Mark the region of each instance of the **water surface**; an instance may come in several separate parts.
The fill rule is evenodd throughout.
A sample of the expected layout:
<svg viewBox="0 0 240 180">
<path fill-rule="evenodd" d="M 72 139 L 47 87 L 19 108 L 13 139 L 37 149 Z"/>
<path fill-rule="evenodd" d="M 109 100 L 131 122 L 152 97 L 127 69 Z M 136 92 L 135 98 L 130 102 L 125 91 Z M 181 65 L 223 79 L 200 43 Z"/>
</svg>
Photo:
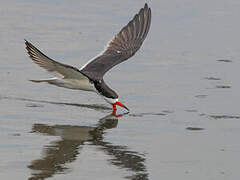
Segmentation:
<svg viewBox="0 0 240 180">
<path fill-rule="evenodd" d="M 130 113 L 117 118 L 111 114 L 111 107 L 93 93 L 68 90 L 44 84 L 34 84 L 27 80 L 49 77 L 46 72 L 31 62 L 26 53 L 24 39 L 29 40 L 50 57 L 64 63 L 79 67 L 103 50 L 104 46 L 133 16 L 145 4 L 144 0 L 125 1 L 112 1 L 108 0 L 98 1 L 36 1 L 26 0 L 20 1 L 12 0 L 2 2 L 0 9 L 0 69 L 1 73 L 0 102 L 0 179 L 128 179 L 235 179 L 239 178 L 240 126 L 239 96 L 240 88 L 239 82 L 240 48 L 238 35 L 240 31 L 239 17 L 240 2 L 236 0 L 168 1 L 147 1 L 153 12 L 152 25 L 148 36 L 141 49 L 131 60 L 116 67 L 106 74 L 105 80 L 120 96 L 120 100 L 130 108 Z M 125 112 L 121 109 L 119 115 Z"/>
</svg>

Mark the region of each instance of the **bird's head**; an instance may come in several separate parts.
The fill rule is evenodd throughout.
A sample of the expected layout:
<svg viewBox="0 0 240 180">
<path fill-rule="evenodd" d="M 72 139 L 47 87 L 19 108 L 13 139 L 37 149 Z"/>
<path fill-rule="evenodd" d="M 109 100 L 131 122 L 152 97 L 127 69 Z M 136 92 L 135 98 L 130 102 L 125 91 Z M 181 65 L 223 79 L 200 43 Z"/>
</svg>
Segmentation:
<svg viewBox="0 0 240 180">
<path fill-rule="evenodd" d="M 113 110 L 115 111 L 117 110 L 116 106 L 120 106 L 124 108 L 128 111 L 130 110 L 118 100 L 118 94 L 113 90 L 106 85 L 103 79 L 100 80 L 96 81 L 93 81 L 94 85 L 96 89 L 96 92 L 100 95 L 110 104 L 112 104 Z"/>
</svg>

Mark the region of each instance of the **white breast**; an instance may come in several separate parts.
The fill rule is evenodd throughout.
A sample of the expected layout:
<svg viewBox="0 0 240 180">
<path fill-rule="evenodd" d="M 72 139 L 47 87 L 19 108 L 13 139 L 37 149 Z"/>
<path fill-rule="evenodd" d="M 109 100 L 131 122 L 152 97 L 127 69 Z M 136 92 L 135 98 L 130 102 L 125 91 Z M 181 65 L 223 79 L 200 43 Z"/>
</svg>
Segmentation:
<svg viewBox="0 0 240 180">
<path fill-rule="evenodd" d="M 119 100 L 117 99 L 108 98 L 106 97 L 102 96 L 104 100 L 110 104 L 113 104 L 117 102 Z"/>
<path fill-rule="evenodd" d="M 63 86 L 62 87 L 73 89 L 79 90 L 90 91 L 95 91 L 94 85 L 91 83 L 90 83 L 88 79 L 79 79 L 81 80 L 75 79 L 61 79 L 60 82 L 61 80 L 63 84 L 62 84 Z"/>
</svg>

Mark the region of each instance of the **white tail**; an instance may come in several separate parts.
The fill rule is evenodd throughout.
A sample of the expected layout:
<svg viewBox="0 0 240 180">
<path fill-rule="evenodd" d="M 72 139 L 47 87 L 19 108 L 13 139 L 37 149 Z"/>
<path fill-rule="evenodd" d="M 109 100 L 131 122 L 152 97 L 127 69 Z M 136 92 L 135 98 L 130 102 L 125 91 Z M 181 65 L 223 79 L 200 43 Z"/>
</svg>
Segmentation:
<svg viewBox="0 0 240 180">
<path fill-rule="evenodd" d="M 59 79 L 55 77 L 53 78 L 46 79 L 34 80 L 29 80 L 29 81 L 37 83 L 44 82 L 53 83 L 57 81 Z"/>
</svg>

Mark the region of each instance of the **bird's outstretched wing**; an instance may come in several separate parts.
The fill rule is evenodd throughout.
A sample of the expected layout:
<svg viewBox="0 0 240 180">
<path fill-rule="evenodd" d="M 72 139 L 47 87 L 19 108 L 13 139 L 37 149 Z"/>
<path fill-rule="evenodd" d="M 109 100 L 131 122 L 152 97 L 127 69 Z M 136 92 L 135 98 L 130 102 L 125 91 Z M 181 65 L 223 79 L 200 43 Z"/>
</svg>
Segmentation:
<svg viewBox="0 0 240 180">
<path fill-rule="evenodd" d="M 39 50 L 29 42 L 26 40 L 25 39 L 26 48 L 31 59 L 37 64 L 41 67 L 50 72 L 54 73 L 62 78 L 67 79 L 81 79 L 86 78 L 77 68 L 67 65 L 60 63 L 48 57 Z"/>
<path fill-rule="evenodd" d="M 87 64 L 82 67 L 80 71 L 91 79 L 94 80 L 100 80 L 109 69 L 133 56 L 141 46 L 148 33 L 150 27 L 151 21 L 151 10 L 146 3 L 144 7 L 145 8 L 141 8 L 138 14 L 136 14 L 132 20 L 124 27 L 121 30 L 108 45 L 105 51 L 100 55 Z"/>
</svg>

